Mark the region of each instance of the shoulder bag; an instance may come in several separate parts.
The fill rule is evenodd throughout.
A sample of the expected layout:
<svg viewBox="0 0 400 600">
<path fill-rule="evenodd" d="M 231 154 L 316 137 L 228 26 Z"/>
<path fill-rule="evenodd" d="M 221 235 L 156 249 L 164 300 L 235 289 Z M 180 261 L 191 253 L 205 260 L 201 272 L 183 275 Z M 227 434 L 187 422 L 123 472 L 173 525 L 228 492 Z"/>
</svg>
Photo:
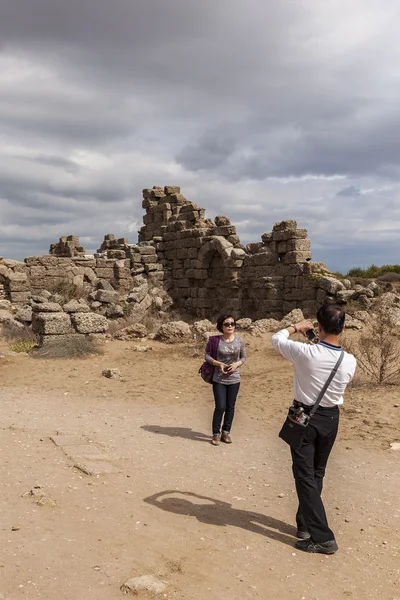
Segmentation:
<svg viewBox="0 0 400 600">
<path fill-rule="evenodd" d="M 206 383 L 212 384 L 215 367 L 206 361 L 201 365 L 201 366 L 198 372 Z M 218 347 L 220 340 L 220 336 L 210 336 L 209 340 L 207 344 L 206 353 L 209 354 L 215 361 L 217 358 Z"/>
</svg>

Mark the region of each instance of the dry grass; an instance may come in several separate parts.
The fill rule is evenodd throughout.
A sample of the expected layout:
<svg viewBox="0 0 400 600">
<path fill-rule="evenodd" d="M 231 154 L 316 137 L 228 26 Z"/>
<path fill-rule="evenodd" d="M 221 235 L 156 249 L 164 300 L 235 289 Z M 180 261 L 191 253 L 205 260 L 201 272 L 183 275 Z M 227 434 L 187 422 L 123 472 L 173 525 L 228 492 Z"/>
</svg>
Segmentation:
<svg viewBox="0 0 400 600">
<path fill-rule="evenodd" d="M 2 324 L 2 338 L 6 340 L 11 351 L 19 353 L 30 352 L 38 343 L 38 338 L 31 328 L 26 325 L 22 326 L 18 326 L 12 322 L 7 322 Z"/>
<path fill-rule="evenodd" d="M 31 354 L 33 358 L 61 358 L 66 359 L 84 357 L 91 355 L 96 355 L 103 354 L 103 349 L 93 341 L 84 336 L 76 335 L 78 336 L 72 336 L 68 339 L 52 340 L 46 340 L 44 345 L 34 349 Z"/>
<path fill-rule="evenodd" d="M 74 299 L 77 300 L 87 297 L 88 293 L 91 289 L 91 286 L 81 285 L 83 286 L 78 286 L 72 282 L 68 279 L 63 279 L 60 283 L 56 285 L 53 291 L 61 296 L 62 296 L 63 300 L 67 302 Z"/>
<path fill-rule="evenodd" d="M 346 346 L 357 358 L 358 365 L 365 374 L 372 380 L 379 384 L 394 383 L 400 375 L 400 340 L 394 333 L 393 319 L 390 306 L 381 301 L 375 306 L 368 322 L 358 338 L 346 339 Z"/>
</svg>

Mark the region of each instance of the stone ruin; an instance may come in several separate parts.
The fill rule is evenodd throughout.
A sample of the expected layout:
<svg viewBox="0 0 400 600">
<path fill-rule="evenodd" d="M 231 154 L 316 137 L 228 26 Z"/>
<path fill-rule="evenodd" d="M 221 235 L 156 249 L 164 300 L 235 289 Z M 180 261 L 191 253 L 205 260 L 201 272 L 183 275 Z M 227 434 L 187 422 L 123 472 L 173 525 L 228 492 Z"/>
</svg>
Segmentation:
<svg viewBox="0 0 400 600">
<path fill-rule="evenodd" d="M 50 245 L 50 254 L 30 257 L 21 262 L 0 258 L 0 311 L 11 307 L 15 317 L 20 322 L 33 323 L 33 328 L 41 337 L 74 333 L 103 335 L 111 320 L 124 320 L 127 316 L 130 322 L 140 322 L 150 310 L 163 317 L 172 306 L 185 317 L 214 318 L 224 310 L 238 318 L 262 319 L 267 318 L 278 319 L 295 309 L 301 309 L 305 316 L 314 317 L 318 306 L 325 302 L 345 303 L 355 298 L 367 309 L 383 289 L 375 283 L 353 289 L 349 280 L 335 278 L 323 263 L 313 263 L 306 229 L 298 228 L 295 220 L 286 220 L 275 224 L 271 232 L 263 233 L 260 241 L 242 245 L 235 227 L 226 216 L 217 216 L 214 221 L 205 217 L 205 210 L 184 197 L 177 186 L 155 187 L 143 190 L 144 224 L 140 230 L 137 243 L 129 244 L 127 238 L 115 238 L 113 234 L 107 234 L 95 255 L 87 255 L 77 235 L 62 236 L 58 243 Z"/>
</svg>

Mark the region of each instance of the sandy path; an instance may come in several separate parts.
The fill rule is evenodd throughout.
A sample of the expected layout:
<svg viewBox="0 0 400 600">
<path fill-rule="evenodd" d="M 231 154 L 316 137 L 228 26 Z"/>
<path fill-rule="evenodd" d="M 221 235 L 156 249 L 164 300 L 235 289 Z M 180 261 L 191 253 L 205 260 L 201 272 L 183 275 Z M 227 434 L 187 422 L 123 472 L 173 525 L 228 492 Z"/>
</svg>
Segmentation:
<svg viewBox="0 0 400 600">
<path fill-rule="evenodd" d="M 257 341 L 249 341 L 249 361 L 233 430 L 234 444 L 213 448 L 207 439 L 212 407 L 208 388 L 193 375 L 198 360 L 190 359 L 186 348 L 174 349 L 173 355 L 159 344 L 150 355 L 128 353 L 129 344 L 110 344 L 104 356 L 82 361 L 35 361 L 26 357 L 12 357 L 1 364 L 2 383 L 0 430 L 1 518 L 2 542 L 0 550 L 0 599 L 39 598 L 65 600 L 115 600 L 124 596 L 118 587 L 131 577 L 151 573 L 167 583 L 166 598 L 199 600 L 209 595 L 220 600 L 236 598 L 276 598 L 284 600 L 330 600 L 338 598 L 397 600 L 400 596 L 399 580 L 400 510 L 398 495 L 400 478 L 399 453 L 388 450 L 384 427 L 355 436 L 356 411 L 366 390 L 352 389 L 347 419 L 343 414 L 341 435 L 329 463 L 324 497 L 331 524 L 341 550 L 332 557 L 306 555 L 294 550 L 293 520 L 296 503 L 288 450 L 277 437 L 291 375 L 287 365 Z M 74 461 L 49 439 L 56 434 L 79 434 L 121 471 L 115 474 L 89 476 L 74 468 Z M 120 368 L 126 381 L 107 381 L 99 375 L 105 366 Z M 37 506 L 37 496 L 24 495 L 36 486 L 56 505 Z M 391 405 L 398 388 L 391 388 Z"/>
</svg>

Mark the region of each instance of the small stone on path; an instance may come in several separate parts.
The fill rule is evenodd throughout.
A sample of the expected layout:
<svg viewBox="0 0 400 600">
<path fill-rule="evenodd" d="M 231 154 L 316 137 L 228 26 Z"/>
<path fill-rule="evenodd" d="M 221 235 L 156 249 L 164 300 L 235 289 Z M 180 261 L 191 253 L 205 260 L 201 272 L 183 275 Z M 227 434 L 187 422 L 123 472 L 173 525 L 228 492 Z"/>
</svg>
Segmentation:
<svg viewBox="0 0 400 600">
<path fill-rule="evenodd" d="M 163 593 L 166 589 L 166 585 L 152 575 L 144 575 L 127 580 L 128 581 L 121 586 L 121 590 L 125 593 L 131 593 L 134 595 L 141 591 L 149 591 L 158 594 Z"/>
<path fill-rule="evenodd" d="M 110 369 L 105 369 L 101 372 L 104 377 L 116 379 L 120 379 L 122 376 L 120 370 L 117 368 L 114 368 Z"/>
</svg>

